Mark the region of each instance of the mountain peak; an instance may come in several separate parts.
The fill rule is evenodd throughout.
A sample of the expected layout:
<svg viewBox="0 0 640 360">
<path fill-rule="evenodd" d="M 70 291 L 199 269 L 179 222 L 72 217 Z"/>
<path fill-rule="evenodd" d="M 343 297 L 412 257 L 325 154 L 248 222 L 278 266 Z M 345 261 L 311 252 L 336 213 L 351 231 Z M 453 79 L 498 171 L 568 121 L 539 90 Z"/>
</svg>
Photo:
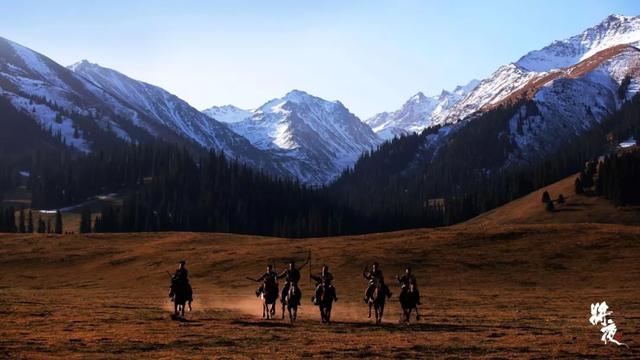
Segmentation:
<svg viewBox="0 0 640 360">
<path fill-rule="evenodd" d="M 603 23 L 607 22 L 622 21 L 627 21 L 633 18 L 632 16 L 627 16 L 620 14 L 611 14 L 601 22 Z"/>
<path fill-rule="evenodd" d="M 100 65 L 96 64 L 90 62 L 86 59 L 83 59 L 66 67 L 69 69 L 73 71 L 75 71 L 79 70 L 83 68 L 95 66 L 99 66 Z"/>
<path fill-rule="evenodd" d="M 480 83 L 480 81 L 476 79 L 473 79 L 470 81 L 465 85 L 459 85 L 454 88 L 453 93 L 460 95 L 465 95 L 469 93 L 475 89 Z"/>
<path fill-rule="evenodd" d="M 415 102 L 415 103 L 424 101 L 427 97 L 422 92 L 418 92 L 410 98 L 408 102 Z"/>
<path fill-rule="evenodd" d="M 251 117 L 252 113 L 250 110 L 245 110 L 230 104 L 219 106 L 213 106 L 209 108 L 202 111 L 203 113 L 212 118 L 221 122 L 230 124 L 239 122 Z"/>
<path fill-rule="evenodd" d="M 301 90 L 295 89 L 294 89 L 290 91 L 281 99 L 297 102 L 305 101 L 309 99 L 317 99 L 317 97 L 313 96 L 306 92 Z"/>
</svg>

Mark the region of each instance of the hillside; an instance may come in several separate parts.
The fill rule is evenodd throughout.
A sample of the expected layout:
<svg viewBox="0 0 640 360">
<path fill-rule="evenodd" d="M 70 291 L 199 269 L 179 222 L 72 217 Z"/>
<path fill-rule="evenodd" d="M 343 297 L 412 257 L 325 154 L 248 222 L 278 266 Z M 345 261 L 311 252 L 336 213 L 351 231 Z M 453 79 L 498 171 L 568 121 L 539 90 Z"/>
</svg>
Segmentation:
<svg viewBox="0 0 640 360">
<path fill-rule="evenodd" d="M 562 180 L 531 193 L 500 207 L 480 215 L 458 226 L 466 227 L 473 226 L 496 226 L 520 224 L 556 224 L 579 223 L 606 223 L 630 225 L 640 225 L 640 207 L 617 207 L 602 197 L 579 195 L 575 194 L 574 182 L 577 175 L 572 175 Z M 567 199 L 565 204 L 554 203 L 557 209 L 553 212 L 546 211 L 544 205 L 541 201 L 542 194 L 546 189 L 555 201 L 560 193 Z"/>
</svg>

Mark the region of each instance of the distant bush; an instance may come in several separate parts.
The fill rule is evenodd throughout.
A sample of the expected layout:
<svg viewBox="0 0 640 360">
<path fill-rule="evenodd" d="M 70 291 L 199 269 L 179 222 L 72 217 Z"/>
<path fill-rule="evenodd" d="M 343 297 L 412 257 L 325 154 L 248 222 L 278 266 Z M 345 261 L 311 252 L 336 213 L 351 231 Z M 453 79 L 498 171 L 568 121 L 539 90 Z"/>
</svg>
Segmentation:
<svg viewBox="0 0 640 360">
<path fill-rule="evenodd" d="M 542 195 L 542 200 L 541 198 L 542 203 L 549 203 L 551 201 L 551 197 L 548 191 L 544 191 Z"/>
</svg>

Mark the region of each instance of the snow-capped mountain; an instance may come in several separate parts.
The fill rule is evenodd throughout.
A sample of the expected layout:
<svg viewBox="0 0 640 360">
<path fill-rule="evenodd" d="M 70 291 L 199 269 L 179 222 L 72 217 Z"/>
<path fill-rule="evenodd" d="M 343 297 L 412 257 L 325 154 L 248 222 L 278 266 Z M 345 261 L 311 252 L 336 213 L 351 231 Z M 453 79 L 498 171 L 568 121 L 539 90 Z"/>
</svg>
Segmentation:
<svg viewBox="0 0 640 360">
<path fill-rule="evenodd" d="M 353 164 L 362 153 L 375 147 L 381 141 L 370 128 L 354 115 L 339 101 L 330 102 L 298 90 L 293 90 L 281 98 L 273 99 L 253 111 L 250 118 L 229 125 L 237 133 L 245 137 L 258 148 L 296 158 L 316 171 L 312 176 L 298 176 L 310 183 L 319 184 L 329 182 L 337 176 L 347 167 Z"/>
<path fill-rule="evenodd" d="M 234 157 L 245 158 L 247 152 L 251 151 L 249 143 L 232 131 L 225 125 L 206 116 L 176 96 L 156 86 L 130 78 L 118 72 L 84 60 L 68 67 L 72 71 L 96 85 L 102 90 L 116 98 L 122 103 L 135 111 L 132 118 L 135 124 L 151 130 L 156 134 L 160 134 L 162 130 L 168 130 L 200 145 L 206 148 L 222 150 Z"/>
<path fill-rule="evenodd" d="M 70 115 L 74 113 L 84 115 L 94 115 L 99 118 L 97 130 L 110 131 L 119 137 L 131 140 L 124 129 L 127 125 L 117 120 L 117 114 L 126 112 L 125 107 L 118 107 L 117 100 L 113 99 L 113 103 L 115 111 L 105 109 L 98 114 L 98 109 L 103 108 L 103 100 L 95 94 L 100 91 L 97 87 L 59 65 L 50 59 L 16 43 L 0 37 L 0 96 L 8 100 L 12 106 L 33 118 L 40 127 L 60 136 L 63 141 L 81 151 L 88 152 L 94 139 L 87 131 L 77 130 L 78 125 Z"/>
<path fill-rule="evenodd" d="M 528 164 L 534 161 L 544 159 L 545 155 L 552 153 L 565 144 L 567 140 L 586 131 L 619 109 L 625 101 L 630 100 L 640 89 L 640 49 L 626 45 L 618 45 L 599 52 L 573 66 L 552 71 L 545 77 L 527 84 L 520 95 L 531 99 L 531 103 L 522 106 L 510 121 L 508 132 L 515 149 L 509 156 L 506 166 L 517 164 Z"/>
<path fill-rule="evenodd" d="M 458 86 L 452 91 L 443 90 L 439 95 L 428 97 L 420 92 L 410 98 L 400 109 L 393 112 L 382 112 L 364 121 L 381 137 L 386 140 L 397 136 L 403 134 L 414 132 L 418 132 L 430 126 L 447 113 L 447 111 L 461 100 L 479 84 L 479 80 L 473 80 L 463 86 Z"/>
<path fill-rule="evenodd" d="M 238 108 L 238 107 L 231 105 L 225 105 L 221 106 L 215 106 L 201 111 L 208 116 L 221 122 L 230 124 L 239 122 L 248 118 L 252 116 L 252 111 Z"/>
<path fill-rule="evenodd" d="M 160 139 L 194 148 L 216 149 L 240 161 L 279 176 L 290 177 L 295 176 L 288 168 L 294 168 L 296 173 L 310 171 L 304 164 L 300 165 L 293 159 L 258 149 L 243 137 L 238 135 L 225 125 L 203 114 L 175 96 L 158 87 L 134 80 L 114 71 L 84 61 L 67 68 L 42 55 L 16 43 L 0 38 L 0 96 L 31 121 L 35 122 L 44 131 L 80 151 L 89 152 L 98 147 L 113 145 L 114 140 L 140 143 Z M 20 137 L 21 133 L 16 133 L 14 137 Z"/>
<path fill-rule="evenodd" d="M 334 178 L 346 167 L 354 163 L 362 153 L 378 144 L 379 140 L 371 130 L 338 102 L 331 103 L 298 91 L 294 91 L 252 112 L 229 106 L 209 109 L 206 114 L 197 110 L 184 101 L 161 88 L 129 77 L 114 70 L 84 61 L 65 67 L 40 54 L 13 42 L 0 38 L 0 96 L 47 132 L 80 151 L 87 152 L 109 143 L 114 138 L 128 142 L 144 142 L 159 138 L 169 142 L 208 149 L 216 149 L 235 159 L 278 176 L 295 177 L 306 183 L 323 184 Z"/>
<path fill-rule="evenodd" d="M 516 62 L 518 66 L 528 71 L 543 72 L 570 66 L 594 55 L 600 51 L 621 44 L 627 44 L 635 46 L 640 45 L 640 17 L 631 17 L 619 15 L 610 15 L 599 24 L 565 40 L 555 41 L 542 49 L 530 52 Z"/>
<path fill-rule="evenodd" d="M 640 45 L 640 16 L 632 17 L 617 15 L 611 15 L 597 25 L 586 30 L 580 34 L 565 40 L 556 41 L 542 49 L 530 52 L 516 62 L 502 66 L 488 78 L 484 80 L 467 96 L 448 111 L 446 115 L 433 123 L 453 123 L 465 118 L 476 112 L 499 103 L 531 82 L 542 79 L 555 69 L 573 66 L 605 49 L 624 44 L 635 46 Z"/>
</svg>

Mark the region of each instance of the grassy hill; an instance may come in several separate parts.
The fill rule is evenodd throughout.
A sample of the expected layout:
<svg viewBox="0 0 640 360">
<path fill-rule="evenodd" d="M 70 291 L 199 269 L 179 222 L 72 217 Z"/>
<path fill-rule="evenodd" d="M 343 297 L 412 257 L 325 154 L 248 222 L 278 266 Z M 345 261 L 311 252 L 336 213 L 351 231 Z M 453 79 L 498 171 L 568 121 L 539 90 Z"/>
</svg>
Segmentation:
<svg viewBox="0 0 640 360">
<path fill-rule="evenodd" d="M 575 194 L 574 182 L 577 175 L 574 175 L 543 188 L 505 205 L 482 214 L 458 226 L 485 226 L 519 224 L 555 224 L 578 223 L 598 223 L 636 225 L 640 225 L 640 207 L 617 207 L 607 200 L 601 197 L 581 195 Z M 566 201 L 565 205 L 554 202 L 556 210 L 552 212 L 545 211 L 545 205 L 541 202 L 542 194 L 545 190 L 549 192 L 553 200 L 557 200 L 558 195 L 562 194 Z"/>
</svg>

